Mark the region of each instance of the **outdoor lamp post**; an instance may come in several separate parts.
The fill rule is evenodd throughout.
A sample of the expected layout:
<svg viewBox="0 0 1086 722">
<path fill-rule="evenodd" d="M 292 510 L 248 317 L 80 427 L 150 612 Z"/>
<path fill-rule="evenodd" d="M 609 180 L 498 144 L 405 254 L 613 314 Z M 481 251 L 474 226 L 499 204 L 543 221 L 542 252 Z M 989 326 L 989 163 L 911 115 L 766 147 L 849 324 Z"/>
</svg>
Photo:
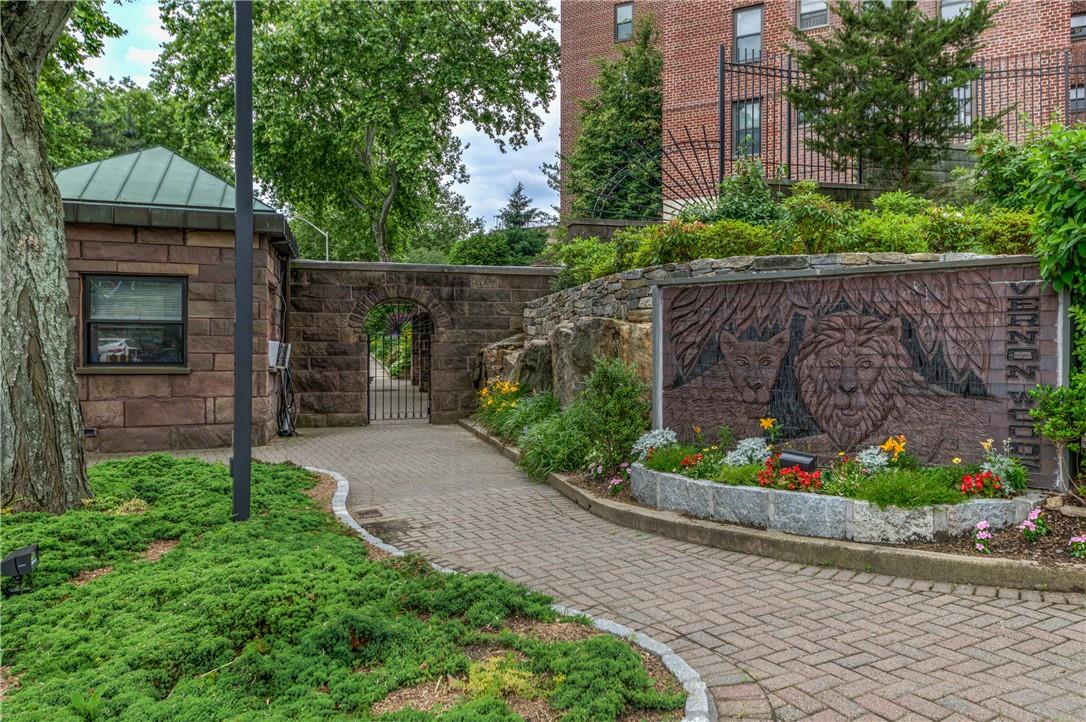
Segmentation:
<svg viewBox="0 0 1086 722">
<path fill-rule="evenodd" d="M 802 452 L 783 450 L 780 455 L 779 460 L 780 468 L 788 468 L 798 466 L 802 471 L 812 472 L 817 470 L 817 456 L 812 454 Z"/>
<path fill-rule="evenodd" d="M 0 575 L 13 578 L 17 583 L 34 572 L 39 564 L 39 545 L 34 543 L 15 550 L 6 555 L 0 563 Z M 5 591 L 5 595 L 17 594 L 29 590 L 25 588 L 9 588 Z"/>
<path fill-rule="evenodd" d="M 325 245 L 325 261 L 330 261 L 330 252 L 329 233 L 326 231 L 318 227 L 307 219 L 299 215 L 296 214 L 291 216 L 292 219 L 297 219 L 302 221 L 314 229 L 324 237 Z"/>
<path fill-rule="evenodd" d="M 234 350 L 234 398 L 233 447 L 230 467 L 233 483 L 232 518 L 236 521 L 248 520 L 250 514 L 251 450 L 253 311 L 253 272 L 252 268 L 253 216 L 252 143 L 252 3 L 246 0 L 236 0 L 234 4 L 235 76 L 235 161 L 236 165 L 235 224 L 235 263 L 234 286 L 235 317 Z"/>
</svg>

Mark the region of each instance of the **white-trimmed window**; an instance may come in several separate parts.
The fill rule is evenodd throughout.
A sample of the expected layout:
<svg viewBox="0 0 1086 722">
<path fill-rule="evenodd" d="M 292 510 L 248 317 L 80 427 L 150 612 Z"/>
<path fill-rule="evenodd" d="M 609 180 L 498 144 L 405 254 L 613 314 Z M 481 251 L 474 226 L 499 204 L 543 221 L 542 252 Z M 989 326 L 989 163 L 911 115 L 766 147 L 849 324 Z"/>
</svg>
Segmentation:
<svg viewBox="0 0 1086 722">
<path fill-rule="evenodd" d="M 761 99 L 750 99 L 734 102 L 732 106 L 732 121 L 733 157 L 761 155 Z"/>
<path fill-rule="evenodd" d="M 940 0 L 939 9 L 941 17 L 945 20 L 952 20 L 956 18 L 960 15 L 968 12 L 971 8 L 972 4 L 972 0 Z"/>
<path fill-rule="evenodd" d="M 734 10 L 734 40 L 733 49 L 735 62 L 755 62 L 760 60 L 762 56 L 762 29 L 763 9 L 762 5 L 758 5 Z"/>
<path fill-rule="evenodd" d="M 1082 40 L 1086 40 L 1086 12 L 1071 15 L 1070 23 L 1071 29 L 1071 41 Z"/>
<path fill-rule="evenodd" d="M 828 24 L 828 4 L 827 0 L 799 0 L 798 5 L 798 26 L 800 30 L 805 30 L 824 26 Z"/>
<path fill-rule="evenodd" d="M 957 122 L 963 125 L 972 125 L 975 115 L 975 107 L 972 83 L 967 83 L 953 89 L 952 93 L 957 105 Z"/>
<path fill-rule="evenodd" d="M 186 277 L 114 275 L 84 275 L 83 282 L 84 364 L 90 366 L 113 365 L 185 365 L 186 352 L 187 281 Z"/>
<path fill-rule="evenodd" d="M 633 2 L 618 3 L 614 7 L 614 38 L 615 42 L 623 42 L 631 39 L 633 35 Z"/>
</svg>

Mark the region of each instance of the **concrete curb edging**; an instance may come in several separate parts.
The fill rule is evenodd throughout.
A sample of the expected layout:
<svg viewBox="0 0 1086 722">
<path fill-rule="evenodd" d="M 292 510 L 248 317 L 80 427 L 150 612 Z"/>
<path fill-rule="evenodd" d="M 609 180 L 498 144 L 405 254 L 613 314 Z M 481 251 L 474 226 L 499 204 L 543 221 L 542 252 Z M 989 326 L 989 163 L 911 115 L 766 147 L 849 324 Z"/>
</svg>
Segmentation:
<svg viewBox="0 0 1086 722">
<path fill-rule="evenodd" d="M 591 620 L 594 627 L 602 632 L 625 639 L 657 657 L 682 685 L 687 696 L 683 722 L 711 722 L 717 719 L 716 712 L 712 709 L 706 685 L 697 672 L 668 645 L 645 634 L 624 625 L 558 604 L 551 604 L 552 608 L 560 614 L 570 616 L 583 616 Z M 328 475 L 338 483 L 331 502 L 332 509 L 337 519 L 356 533 L 368 543 L 393 556 L 400 557 L 405 555 L 404 551 L 383 541 L 363 528 L 347 511 L 346 504 L 350 482 L 339 472 L 312 467 L 304 467 L 310 472 Z M 454 574 L 458 571 L 430 562 L 430 566 L 441 573 Z"/>
<path fill-rule="evenodd" d="M 1086 569 L 1068 564 L 1045 566 L 1031 561 L 990 557 L 976 558 L 946 553 L 878 545 L 851 541 L 794 535 L 772 530 L 756 529 L 686 517 L 676 512 L 651 509 L 602 498 L 571 483 L 568 476 L 552 473 L 546 480 L 548 484 L 586 510 L 612 523 L 686 542 L 812 566 L 829 566 L 897 577 L 983 586 L 1079 593 L 1086 592 Z M 516 462 L 521 454 L 471 420 L 461 420 L 460 425 Z"/>
<path fill-rule="evenodd" d="M 971 499 L 958 504 L 944 504 L 905 509 L 894 507 L 881 508 L 866 501 L 839 496 L 816 494 L 755 486 L 731 485 L 650 469 L 638 462 L 631 467 L 631 493 L 636 500 L 652 508 L 683 513 L 692 517 L 807 536 L 875 543 L 901 543 L 913 541 L 931 541 L 969 533 L 981 519 L 989 521 L 992 529 L 1003 529 L 1019 523 L 1044 500 L 1044 494 L 1029 492 L 1010 499 Z"/>
</svg>

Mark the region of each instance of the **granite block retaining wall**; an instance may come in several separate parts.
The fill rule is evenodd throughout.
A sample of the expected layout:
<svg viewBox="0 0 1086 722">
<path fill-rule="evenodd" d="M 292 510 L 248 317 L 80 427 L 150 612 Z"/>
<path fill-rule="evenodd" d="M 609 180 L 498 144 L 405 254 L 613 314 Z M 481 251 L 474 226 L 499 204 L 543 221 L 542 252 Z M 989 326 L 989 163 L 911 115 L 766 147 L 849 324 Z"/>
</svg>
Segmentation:
<svg viewBox="0 0 1086 722">
<path fill-rule="evenodd" d="M 868 266 L 905 265 L 981 257 L 974 254 L 955 253 L 941 254 L 920 253 L 910 254 L 888 252 L 884 253 L 852 253 L 812 255 L 767 256 L 762 257 L 740 256 L 721 259 L 702 259 L 684 263 L 674 263 L 625 271 L 600 278 L 578 286 L 530 300 L 524 307 L 524 333 L 527 340 L 546 338 L 559 324 L 587 317 L 603 317 L 638 323 L 650 322 L 653 303 L 650 289 L 654 283 L 664 280 L 691 278 L 722 277 L 738 273 L 774 272 L 792 270 L 849 268 L 858 270 Z"/>
<path fill-rule="evenodd" d="M 696 518 L 781 531 L 800 535 L 868 542 L 899 543 L 918 541 L 937 541 L 967 533 L 981 520 L 987 520 L 993 529 L 1004 528 L 1023 521 L 1044 496 L 1035 492 L 1012 499 L 977 499 L 954 505 L 941 505 L 908 509 L 893 507 L 882 509 L 863 500 L 750 486 L 734 486 L 656 471 L 635 463 L 631 471 L 631 493 L 637 501 L 655 508 L 683 513 Z"/>
</svg>

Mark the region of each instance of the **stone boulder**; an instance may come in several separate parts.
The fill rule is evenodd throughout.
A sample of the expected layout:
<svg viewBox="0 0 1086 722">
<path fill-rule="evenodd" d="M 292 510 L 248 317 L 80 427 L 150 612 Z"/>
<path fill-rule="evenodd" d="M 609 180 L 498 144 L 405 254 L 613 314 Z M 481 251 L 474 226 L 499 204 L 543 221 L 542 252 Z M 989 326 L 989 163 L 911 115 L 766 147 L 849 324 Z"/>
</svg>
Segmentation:
<svg viewBox="0 0 1086 722">
<path fill-rule="evenodd" d="M 511 374 L 511 378 L 523 387 L 538 391 L 550 390 L 553 385 L 552 348 L 546 339 L 534 339 L 526 342 L 517 355 Z"/>
<path fill-rule="evenodd" d="M 652 358 L 651 323 L 634 323 L 606 317 L 587 317 L 560 323 L 549 335 L 547 341 L 551 354 L 553 389 L 563 405 L 570 403 L 584 387 L 585 380 L 592 370 L 596 356 L 615 356 L 636 367 L 642 379 L 647 383 L 651 382 Z"/>
<path fill-rule="evenodd" d="M 481 349 L 479 357 L 476 361 L 479 367 L 476 383 L 477 388 L 493 379 L 510 379 L 524 346 L 524 334 L 518 334 L 487 345 Z"/>
</svg>

